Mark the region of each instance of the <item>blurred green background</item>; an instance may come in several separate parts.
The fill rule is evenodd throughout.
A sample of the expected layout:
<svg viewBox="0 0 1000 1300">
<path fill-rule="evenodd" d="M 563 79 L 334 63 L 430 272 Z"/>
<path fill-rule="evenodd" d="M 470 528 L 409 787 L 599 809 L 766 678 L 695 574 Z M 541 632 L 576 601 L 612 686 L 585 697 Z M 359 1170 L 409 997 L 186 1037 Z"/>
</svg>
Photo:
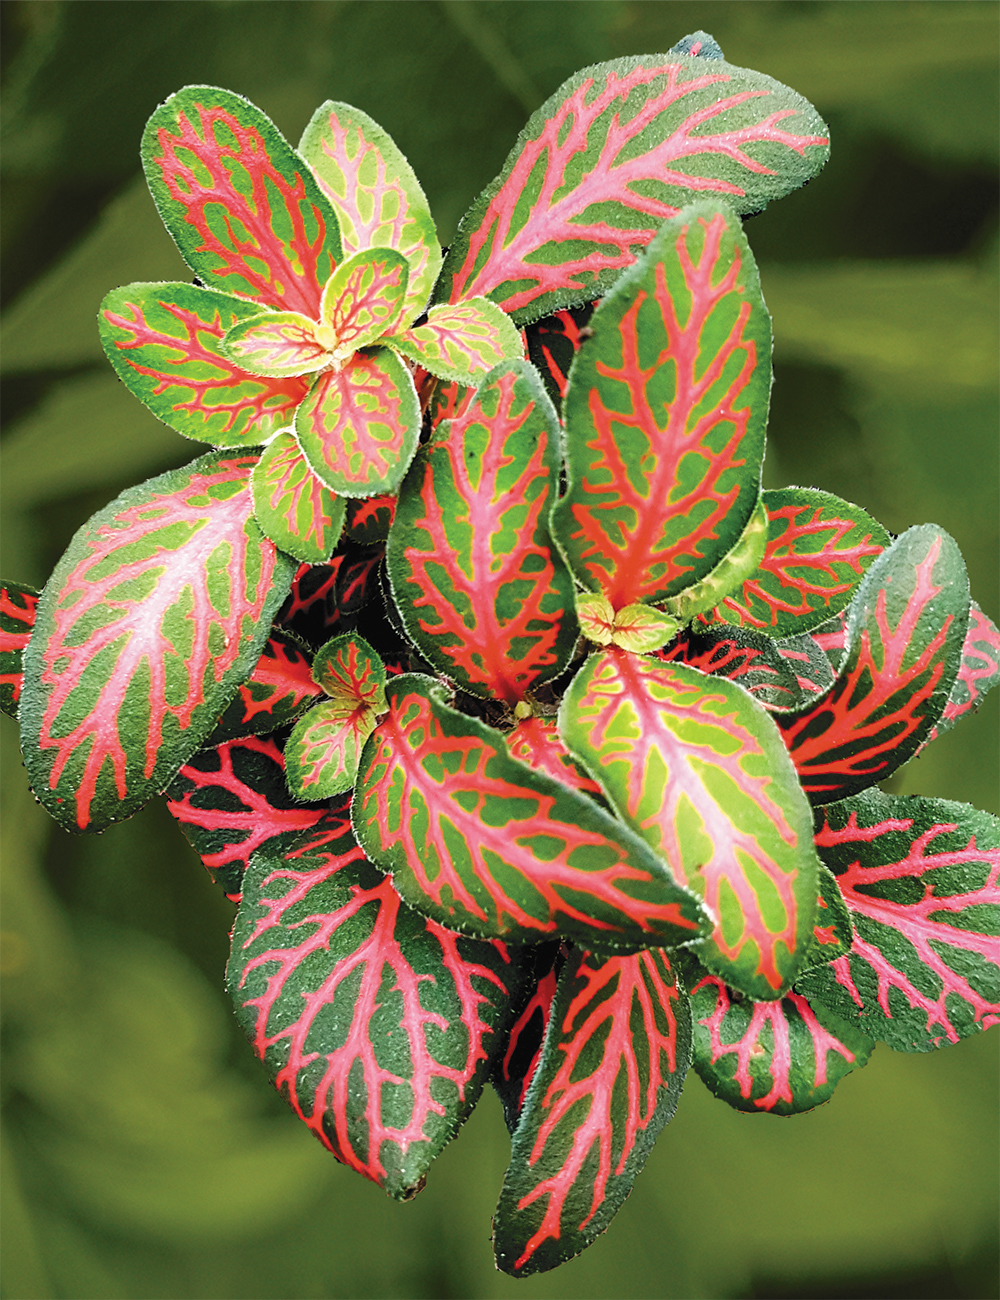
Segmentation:
<svg viewBox="0 0 1000 1300">
<path fill-rule="evenodd" d="M 446 243 L 467 204 L 496 172 L 526 116 L 578 66 L 667 47 L 697 27 L 713 32 L 731 62 L 766 71 L 808 96 L 832 125 L 833 161 L 813 184 L 747 223 L 776 330 L 775 381 L 767 485 L 819 485 L 861 503 L 895 531 L 933 519 L 959 539 L 979 602 L 997 620 L 997 7 L 992 3 L 459 2 L 123 2 L 5 0 L 3 18 L 3 573 L 40 586 L 77 526 L 126 485 L 199 455 L 119 386 L 98 347 L 95 312 L 106 289 L 133 280 L 189 278 L 158 220 L 139 173 L 138 137 L 154 105 L 185 83 L 220 83 L 256 101 L 293 141 L 323 98 L 351 101 L 385 124 L 421 177 Z M 7 1299 L 369 1297 L 989 1297 L 997 1294 L 997 1035 L 927 1056 L 899 1056 L 880 1046 L 868 1068 L 844 1081 L 832 1105 L 793 1120 L 739 1115 L 711 1098 L 695 1076 L 612 1230 L 573 1264 L 519 1284 L 494 1272 L 488 1230 L 508 1147 L 498 1103 L 490 1092 L 414 1203 L 399 1207 L 333 1161 L 274 1096 L 228 1014 L 222 979 L 232 912 L 160 805 L 100 837 L 67 837 L 35 805 L 20 770 L 13 723 L 4 721 L 3 1294 Z M 892 789 L 962 799 L 997 812 L 997 697 L 900 773 Z"/>
</svg>

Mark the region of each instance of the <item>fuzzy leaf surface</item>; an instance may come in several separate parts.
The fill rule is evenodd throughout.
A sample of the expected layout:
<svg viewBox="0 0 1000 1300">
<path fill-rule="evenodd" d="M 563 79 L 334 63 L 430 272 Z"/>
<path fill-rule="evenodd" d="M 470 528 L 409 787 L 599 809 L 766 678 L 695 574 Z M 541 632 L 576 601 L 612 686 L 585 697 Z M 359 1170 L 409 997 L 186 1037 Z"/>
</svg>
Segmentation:
<svg viewBox="0 0 1000 1300">
<path fill-rule="evenodd" d="M 530 996 L 510 1027 L 504 1052 L 494 1058 L 491 1082 L 500 1099 L 508 1132 L 512 1135 L 516 1129 L 528 1090 L 538 1066 L 557 988 L 558 976 L 564 963 L 559 944 L 537 944 L 521 951 L 535 955 L 535 976 L 532 982 Z"/>
<path fill-rule="evenodd" d="M 696 624 L 660 653 L 664 661 L 685 663 L 705 673 L 735 681 L 770 712 L 798 710 L 822 697 L 833 685 L 834 675 L 826 655 L 810 636 L 794 637 L 779 641 L 748 629 L 716 625 L 706 628 Z"/>
<path fill-rule="evenodd" d="M 952 728 L 961 717 L 978 708 L 984 696 L 1000 682 L 1000 631 L 974 600 L 970 607 L 968 628 L 966 633 L 959 670 L 943 713 L 928 738 L 927 743 Z"/>
<path fill-rule="evenodd" d="M 323 324 L 329 327 L 333 335 L 332 351 L 339 360 L 345 358 L 357 349 L 369 346 L 400 323 L 408 279 L 408 267 L 405 257 L 391 248 L 371 248 L 357 252 L 342 263 L 324 289 L 321 310 Z"/>
<path fill-rule="evenodd" d="M 250 675 L 240 686 L 209 739 L 211 744 L 251 734 L 266 735 L 293 722 L 323 694 L 312 678 L 312 657 L 297 638 L 274 627 L 262 650 L 260 658 Z"/>
<path fill-rule="evenodd" d="M 263 532 L 282 550 L 301 562 L 319 565 L 329 560 L 339 541 L 346 513 L 346 501 L 329 490 L 313 473 L 293 433 L 283 430 L 264 449 L 252 475 L 252 488 L 255 517 Z"/>
<path fill-rule="evenodd" d="M 601 788 L 573 758 L 563 742 L 554 719 L 533 716 L 519 722 L 506 737 L 507 748 L 512 756 L 532 768 L 587 794 L 602 798 Z"/>
<path fill-rule="evenodd" d="M 0 710 L 16 719 L 24 680 L 23 655 L 34 628 L 37 606 L 40 593 L 32 587 L 4 580 L 0 586 Z"/>
<path fill-rule="evenodd" d="M 464 384 L 473 384 L 505 360 L 516 360 L 522 356 L 523 349 L 518 331 L 503 311 L 487 299 L 481 297 L 454 304 L 441 304 L 430 309 L 426 321 L 386 340 L 388 345 L 417 363 L 432 375 Z"/>
<path fill-rule="evenodd" d="M 329 352 L 316 336 L 316 322 L 298 312 L 259 312 L 254 316 L 238 322 L 227 331 L 222 346 L 223 353 L 237 366 L 253 374 L 272 377 L 302 376 L 322 370 L 331 364 Z"/>
</svg>

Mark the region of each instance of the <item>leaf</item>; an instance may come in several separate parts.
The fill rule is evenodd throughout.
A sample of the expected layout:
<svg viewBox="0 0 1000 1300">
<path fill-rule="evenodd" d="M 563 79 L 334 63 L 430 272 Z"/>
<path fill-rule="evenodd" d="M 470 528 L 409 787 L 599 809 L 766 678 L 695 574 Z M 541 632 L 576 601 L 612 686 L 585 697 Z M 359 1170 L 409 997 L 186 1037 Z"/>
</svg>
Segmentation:
<svg viewBox="0 0 1000 1300">
<path fill-rule="evenodd" d="M 554 403 L 559 407 L 566 395 L 570 368 L 586 337 L 590 337 L 589 320 L 599 302 L 595 301 L 578 307 L 561 310 L 530 325 L 526 331 L 528 356 L 539 372 Z"/>
<path fill-rule="evenodd" d="M 301 1119 L 337 1159 L 375 1182 L 396 1199 L 408 1200 L 420 1190 L 431 1161 L 457 1132 L 477 1101 L 523 978 L 516 951 L 450 932 L 405 907 L 387 879 L 380 878 L 356 846 L 345 810 L 339 811 L 341 834 L 327 843 L 318 857 L 302 849 L 284 858 L 258 855 L 247 873 L 226 977 L 239 1022 L 278 1089 Z"/>
<path fill-rule="evenodd" d="M 768 528 L 767 514 L 762 494 L 740 536 L 731 548 L 713 567 L 707 575 L 666 602 L 667 609 L 682 622 L 688 622 L 693 615 L 712 607 L 728 593 L 739 588 L 758 568 L 765 554 Z"/>
<path fill-rule="evenodd" d="M 789 1115 L 805 1112 L 829 1100 L 838 1083 L 847 1073 L 866 1065 L 874 1043 L 853 1023 L 834 1014 L 820 1003 L 812 1003 L 794 991 L 777 1001 L 755 1002 L 736 996 L 715 976 L 707 975 L 690 990 L 693 1027 L 693 1066 L 712 1093 L 740 1111 Z"/>
<path fill-rule="evenodd" d="M 805 996 L 858 1023 L 865 1033 L 901 1051 L 927 1051 L 953 1042 L 1000 1022 L 1000 822 L 990 815 L 952 801 L 894 797 L 873 789 L 820 811 L 816 845 L 824 862 L 835 875 L 850 913 L 856 935 L 850 953 L 802 977 L 797 987 Z"/>
<path fill-rule="evenodd" d="M 885 779 L 915 753 L 943 712 L 958 672 L 969 609 L 968 582 L 960 552 L 952 538 L 932 524 L 909 529 L 879 558 L 866 575 L 851 606 L 847 633 L 848 657 L 830 693 L 805 711 L 776 717 L 803 786 L 815 804 L 837 801 Z"/>
<path fill-rule="evenodd" d="M 553 547 L 548 531 L 548 514 L 558 488 L 558 422 L 540 383 L 528 362 L 507 362 L 486 378 L 470 409 L 444 429 L 418 457 L 402 488 L 388 545 L 388 568 L 394 599 L 411 639 L 432 664 L 471 692 L 515 703 L 527 690 L 560 674 L 576 642 L 572 578 Z"/>
<path fill-rule="evenodd" d="M 321 697 L 321 691 L 312 678 L 312 657 L 295 637 L 275 628 L 265 644 L 257 664 L 226 709 L 209 741 L 214 744 L 249 734 L 265 735 L 289 724 Z"/>
<path fill-rule="evenodd" d="M 394 875 L 394 885 L 410 905 L 453 927 L 513 942 L 536 942 L 559 934 L 584 939 L 599 947 L 677 943 L 700 936 L 704 922 L 694 896 L 676 886 L 656 858 L 637 837 L 584 796 L 509 757 L 499 732 L 444 705 L 442 688 L 430 678 L 404 674 L 387 682 L 389 712 L 370 738 L 362 757 L 352 814 L 359 841 L 371 859 Z"/>
<path fill-rule="evenodd" d="M 142 159 L 149 186 L 165 224 L 189 266 L 207 286 L 252 299 L 265 305 L 318 318 L 322 288 L 342 257 L 336 214 L 302 158 L 294 151 L 267 116 L 241 96 L 214 87 L 188 86 L 170 97 L 151 115 L 143 136 Z"/>
<path fill-rule="evenodd" d="M 747 694 L 722 678 L 711 678 L 683 664 L 658 662 L 611 649 L 592 656 L 574 678 L 560 709 L 559 730 L 569 750 L 599 782 L 618 814 L 662 856 L 676 880 L 699 893 L 716 922 L 711 938 L 696 948 L 700 961 L 734 987 L 761 1000 L 777 998 L 789 987 L 801 966 L 812 927 L 819 888 L 809 809 L 771 720 Z"/>
<path fill-rule="evenodd" d="M 336 211 L 345 256 L 373 247 L 387 247 L 400 251 L 409 265 L 409 278 L 403 314 L 410 320 L 424 309 L 441 266 L 442 256 L 429 206 L 412 168 L 388 134 L 366 114 L 347 104 L 328 101 L 318 108 L 302 136 L 299 147 L 325 195 Z"/>
<path fill-rule="evenodd" d="M 978 708 L 982 698 L 1000 682 L 1000 631 L 984 613 L 976 602 L 972 600 L 961 662 L 956 679 L 941 717 L 928 737 L 928 743 L 951 728 L 965 714 Z"/>
<path fill-rule="evenodd" d="M 25 654 L 25 689 L 21 707 L 22 735 L 29 778 L 41 803 L 66 829 L 96 831 L 130 815 L 166 786 L 180 767 L 205 740 L 236 689 L 255 667 L 294 572 L 294 564 L 262 536 L 252 516 L 249 483 L 255 455 L 213 453 L 126 491 L 79 529 L 39 600 L 37 628 Z"/>
<path fill-rule="evenodd" d="M 330 350 L 317 337 L 318 322 L 298 312 L 259 312 L 255 314 L 237 322 L 227 330 L 222 343 L 222 352 L 235 365 L 255 375 L 274 377 L 306 376 L 331 366 Z"/>
<path fill-rule="evenodd" d="M 331 557 L 330 563 L 317 565 L 301 564 L 295 574 L 289 595 L 280 610 L 276 622 L 315 646 L 324 643 L 340 622 L 340 613 L 337 597 L 337 579 L 347 553 L 342 550 Z"/>
<path fill-rule="evenodd" d="M 294 424 L 298 441 L 314 473 L 332 491 L 345 496 L 381 495 L 396 490 L 407 469 L 416 447 L 420 421 L 418 402 L 411 377 L 402 362 L 390 350 L 380 347 L 357 353 L 339 370 L 329 370 L 320 376 L 297 411 Z"/>
<path fill-rule="evenodd" d="M 260 444 L 289 423 L 308 390 L 308 379 L 293 377 L 279 380 L 252 375 L 238 367 L 223 351 L 222 340 L 237 321 L 259 319 L 260 307 L 237 298 L 187 283 L 133 284 L 111 291 L 102 302 L 98 318 L 102 344 L 119 378 L 159 419 L 188 438 L 220 446 L 235 447 Z"/>
<path fill-rule="evenodd" d="M 519 721 L 506 738 L 507 748 L 512 757 L 558 781 L 563 782 L 588 795 L 595 796 L 603 802 L 601 788 L 573 758 L 563 743 L 554 719 L 533 716 Z"/>
<path fill-rule="evenodd" d="M 183 765 L 167 791 L 168 809 L 216 882 L 232 900 L 239 901 L 245 869 L 257 849 L 278 855 L 296 844 L 306 832 L 317 826 L 327 813 L 327 803 L 304 805 L 287 791 L 283 754 L 273 738 L 247 736 L 199 752 Z"/>
<path fill-rule="evenodd" d="M 854 934 L 850 913 L 833 873 L 821 863 L 819 870 L 820 890 L 816 918 L 803 971 L 825 965 L 849 952 L 853 944 Z"/>
<path fill-rule="evenodd" d="M 502 310 L 485 298 L 479 297 L 456 304 L 444 304 L 430 308 L 425 322 L 385 340 L 386 344 L 437 376 L 464 384 L 474 383 L 505 360 L 518 360 L 524 354 L 519 332 Z"/>
<path fill-rule="evenodd" d="M 593 336 L 577 354 L 564 406 L 568 487 L 553 514 L 553 532 L 578 580 L 588 590 L 603 593 L 616 609 L 636 602 L 657 603 L 704 579 L 739 540 L 758 501 L 770 380 L 770 328 L 753 259 L 736 219 L 715 205 L 701 202 L 664 226 L 638 264 L 622 277 L 591 317 Z"/>
<path fill-rule="evenodd" d="M 767 548 L 756 572 L 716 607 L 715 619 L 762 630 L 777 638 L 797 635 L 814 630 L 848 605 L 866 571 L 892 540 L 888 533 L 862 509 L 826 492 L 798 487 L 763 493 L 768 522 Z"/>
<path fill-rule="evenodd" d="M 525 955 L 534 954 L 536 966 L 536 976 L 531 996 L 512 1024 L 504 1051 L 494 1057 L 491 1081 L 501 1101 L 506 1125 L 511 1136 L 516 1129 L 528 1090 L 537 1069 L 557 987 L 558 975 L 564 963 L 559 944 L 537 944 L 521 950 Z"/>
<path fill-rule="evenodd" d="M 561 973 L 540 1062 L 529 1089 L 512 1143 L 511 1159 L 494 1220 L 494 1243 L 498 1268 L 517 1277 L 551 1269 L 582 1251 L 604 1230 L 625 1199 L 658 1134 L 675 1112 L 690 1060 L 690 1010 L 665 953 L 656 949 L 608 959 L 577 949 L 571 952 Z"/>
<path fill-rule="evenodd" d="M 322 322 L 332 335 L 329 345 L 334 359 L 339 362 L 347 359 L 355 350 L 373 345 L 384 334 L 407 322 L 402 314 L 408 279 L 408 267 L 405 257 L 391 248 L 377 247 L 359 251 L 342 263 L 324 289 L 321 307 Z"/>
<path fill-rule="evenodd" d="M 577 593 L 576 610 L 582 636 L 597 646 L 613 645 L 633 653 L 646 653 L 659 649 L 674 638 L 679 629 L 678 620 L 660 610 L 641 604 L 628 605 L 616 612 L 606 597 L 597 595 L 582 595 Z"/>
<path fill-rule="evenodd" d="M 17 719 L 19 702 L 23 687 L 23 653 L 30 639 L 35 622 L 39 593 L 35 588 L 4 580 L 0 586 L 0 710 Z"/>
<path fill-rule="evenodd" d="M 652 55 L 590 66 L 574 75 L 531 117 L 499 174 L 467 213 L 446 259 L 436 297 L 453 301 L 485 293 L 522 323 L 601 296 L 652 239 L 663 222 L 705 192 L 720 195 L 740 215 L 755 212 L 809 180 L 822 166 L 828 154 L 826 128 L 807 101 L 765 75 L 719 62 L 677 54 Z"/>
<path fill-rule="evenodd" d="M 810 638 L 826 657 L 834 674 L 838 674 L 846 659 L 848 650 L 847 638 L 848 634 L 849 610 L 844 610 L 827 622 L 822 624 L 809 634 Z"/>
<path fill-rule="evenodd" d="M 383 495 L 364 499 L 352 501 L 348 504 L 346 534 L 351 541 L 361 545 L 371 545 L 385 542 L 395 515 L 396 503 L 396 495 Z"/>
<path fill-rule="evenodd" d="M 301 562 L 319 564 L 329 560 L 340 539 L 346 511 L 346 501 L 333 493 L 313 474 L 292 431 L 283 431 L 276 436 L 263 452 L 251 478 L 255 517 L 263 532 L 282 550 Z"/>
</svg>

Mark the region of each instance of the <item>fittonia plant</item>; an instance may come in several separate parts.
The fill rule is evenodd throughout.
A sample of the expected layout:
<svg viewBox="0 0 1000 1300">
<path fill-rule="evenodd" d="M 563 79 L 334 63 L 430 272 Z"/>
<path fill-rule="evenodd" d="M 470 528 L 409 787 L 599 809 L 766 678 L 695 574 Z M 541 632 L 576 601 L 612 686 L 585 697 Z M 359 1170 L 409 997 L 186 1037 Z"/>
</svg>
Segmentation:
<svg viewBox="0 0 1000 1300">
<path fill-rule="evenodd" d="M 740 219 L 811 179 L 827 158 L 826 129 L 808 102 L 766 76 L 732 66 L 701 32 L 666 53 L 594 66 L 574 76 L 534 115 L 443 259 L 423 193 L 398 148 L 364 113 L 334 102 L 318 109 L 296 152 L 252 104 L 224 90 L 188 86 L 152 114 L 141 151 L 154 198 L 196 281 L 114 289 L 99 311 L 104 346 L 122 381 L 168 425 L 214 449 L 123 494 L 81 528 L 41 595 L 12 583 L 3 589 L 4 703 L 21 724 L 25 762 L 37 797 L 66 830 L 99 832 L 160 794 L 236 910 L 228 983 L 238 1019 L 281 1094 L 337 1158 L 405 1201 L 491 1081 L 502 1099 L 513 1149 L 494 1224 L 499 1267 L 520 1276 L 570 1259 L 609 1225 L 694 1066 L 712 1092 L 740 1110 L 787 1115 L 818 1106 L 879 1041 L 912 1052 L 949 1044 L 998 1021 L 998 822 L 962 804 L 885 795 L 877 786 L 997 683 L 1000 636 L 970 597 L 956 544 L 933 524 L 892 537 L 861 509 L 815 488 L 760 490 L 770 381 L 770 321 Z"/>
</svg>

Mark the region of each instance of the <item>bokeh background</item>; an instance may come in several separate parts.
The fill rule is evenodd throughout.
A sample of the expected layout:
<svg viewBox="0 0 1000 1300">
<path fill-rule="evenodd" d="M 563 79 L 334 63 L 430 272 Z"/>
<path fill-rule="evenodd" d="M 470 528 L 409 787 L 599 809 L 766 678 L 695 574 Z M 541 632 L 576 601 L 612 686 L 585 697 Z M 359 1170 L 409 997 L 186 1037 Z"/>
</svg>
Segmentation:
<svg viewBox="0 0 1000 1300">
<path fill-rule="evenodd" d="M 819 485 L 862 504 L 895 531 L 933 519 L 961 542 L 979 602 L 997 620 L 997 7 L 992 3 L 635 3 L 631 0 L 340 2 L 5 0 L 3 16 L 3 573 L 39 586 L 78 526 L 127 484 L 188 461 L 200 451 L 157 422 L 117 383 L 98 346 L 95 312 L 106 289 L 131 281 L 190 277 L 160 225 L 139 173 L 138 139 L 154 105 L 185 83 L 223 84 L 256 101 L 293 141 L 323 98 L 351 101 L 383 123 L 416 166 L 446 243 L 464 209 L 497 170 L 528 113 L 583 64 L 665 48 L 697 27 L 713 32 L 731 62 L 769 72 L 811 98 L 832 125 L 833 160 L 816 182 L 747 223 L 776 330 L 775 379 L 767 485 Z M 997 1035 L 922 1057 L 879 1050 L 825 1108 L 791 1120 L 743 1116 L 711 1098 L 695 1075 L 612 1230 L 574 1263 L 520 1284 L 494 1272 L 488 1237 L 508 1145 L 498 1103 L 489 1091 L 414 1203 L 400 1207 L 333 1161 L 274 1096 L 228 1014 L 222 979 L 232 912 L 160 805 L 99 837 L 72 838 L 48 823 L 23 782 L 13 724 L 4 719 L 4 1013 L 3 1292 L 7 1299 L 405 1297 L 976 1297 L 997 1295 Z M 892 789 L 961 799 L 997 812 L 997 698 L 896 777 Z"/>
</svg>

